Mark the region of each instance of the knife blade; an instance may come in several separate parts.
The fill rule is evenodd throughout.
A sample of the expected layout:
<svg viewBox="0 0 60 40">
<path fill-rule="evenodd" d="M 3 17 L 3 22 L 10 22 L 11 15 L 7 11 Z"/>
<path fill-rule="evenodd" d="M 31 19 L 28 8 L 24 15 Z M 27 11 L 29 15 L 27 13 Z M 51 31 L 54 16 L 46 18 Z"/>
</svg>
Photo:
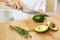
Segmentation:
<svg viewBox="0 0 60 40">
<path fill-rule="evenodd" d="M 36 11 L 26 8 L 25 9 L 21 6 L 19 10 L 20 10 L 25 13 L 33 14 L 38 15 L 42 15 L 46 17 L 48 17 L 50 16 L 44 13 L 41 13 L 37 11 Z"/>
</svg>

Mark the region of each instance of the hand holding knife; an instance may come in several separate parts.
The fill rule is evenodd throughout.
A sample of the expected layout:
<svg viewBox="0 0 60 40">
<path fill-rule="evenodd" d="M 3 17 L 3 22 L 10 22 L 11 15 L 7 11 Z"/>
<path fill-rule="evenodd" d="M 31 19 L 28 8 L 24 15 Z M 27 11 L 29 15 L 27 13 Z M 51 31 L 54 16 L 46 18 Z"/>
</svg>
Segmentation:
<svg viewBox="0 0 60 40">
<path fill-rule="evenodd" d="M 20 10 L 25 13 L 34 14 L 42 15 L 46 17 L 50 17 L 44 13 L 41 13 L 37 11 L 32 10 L 27 7 L 25 7 L 27 6 L 22 3 L 19 9 Z M 11 6 L 8 1 L 7 3 L 6 1 L 6 6 Z"/>
</svg>

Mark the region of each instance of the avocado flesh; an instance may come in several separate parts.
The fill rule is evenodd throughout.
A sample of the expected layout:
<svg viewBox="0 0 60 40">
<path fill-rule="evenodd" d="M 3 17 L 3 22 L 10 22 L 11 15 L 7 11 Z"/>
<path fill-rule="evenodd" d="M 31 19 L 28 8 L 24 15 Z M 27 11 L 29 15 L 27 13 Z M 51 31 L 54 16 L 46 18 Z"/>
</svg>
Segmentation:
<svg viewBox="0 0 60 40">
<path fill-rule="evenodd" d="M 49 26 L 51 21 L 47 21 L 47 23 L 46 23 L 48 27 L 52 30 L 57 31 L 58 29 L 56 26 L 54 27 Z"/>
<path fill-rule="evenodd" d="M 37 32 L 44 32 L 48 30 L 48 26 L 44 25 L 41 25 L 37 26 L 34 30 Z"/>
<path fill-rule="evenodd" d="M 49 28 L 52 30 L 57 31 L 59 29 L 56 27 L 52 28 L 52 27 Z"/>
</svg>

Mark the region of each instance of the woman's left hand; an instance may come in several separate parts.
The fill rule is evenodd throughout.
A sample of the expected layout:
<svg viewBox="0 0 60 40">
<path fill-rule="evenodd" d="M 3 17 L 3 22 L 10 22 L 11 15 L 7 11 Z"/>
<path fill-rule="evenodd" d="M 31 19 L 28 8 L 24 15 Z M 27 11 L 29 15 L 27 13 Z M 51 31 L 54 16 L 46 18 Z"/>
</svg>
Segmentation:
<svg viewBox="0 0 60 40">
<path fill-rule="evenodd" d="M 42 9 L 39 9 L 38 12 L 43 13 L 44 13 Z"/>
</svg>

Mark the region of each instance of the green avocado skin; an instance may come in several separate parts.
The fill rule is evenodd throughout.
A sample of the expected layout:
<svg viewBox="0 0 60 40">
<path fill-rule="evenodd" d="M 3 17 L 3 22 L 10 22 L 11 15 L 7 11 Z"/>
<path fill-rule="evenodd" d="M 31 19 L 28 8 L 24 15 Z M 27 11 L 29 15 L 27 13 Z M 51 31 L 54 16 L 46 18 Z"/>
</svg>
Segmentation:
<svg viewBox="0 0 60 40">
<path fill-rule="evenodd" d="M 34 21 L 37 22 L 43 22 L 45 18 L 43 17 L 45 16 L 39 15 L 35 15 L 33 18 Z"/>
<path fill-rule="evenodd" d="M 44 33 L 48 31 L 48 28 L 47 30 L 38 32 L 39 31 L 34 30 L 35 32 L 40 33 Z"/>
</svg>

